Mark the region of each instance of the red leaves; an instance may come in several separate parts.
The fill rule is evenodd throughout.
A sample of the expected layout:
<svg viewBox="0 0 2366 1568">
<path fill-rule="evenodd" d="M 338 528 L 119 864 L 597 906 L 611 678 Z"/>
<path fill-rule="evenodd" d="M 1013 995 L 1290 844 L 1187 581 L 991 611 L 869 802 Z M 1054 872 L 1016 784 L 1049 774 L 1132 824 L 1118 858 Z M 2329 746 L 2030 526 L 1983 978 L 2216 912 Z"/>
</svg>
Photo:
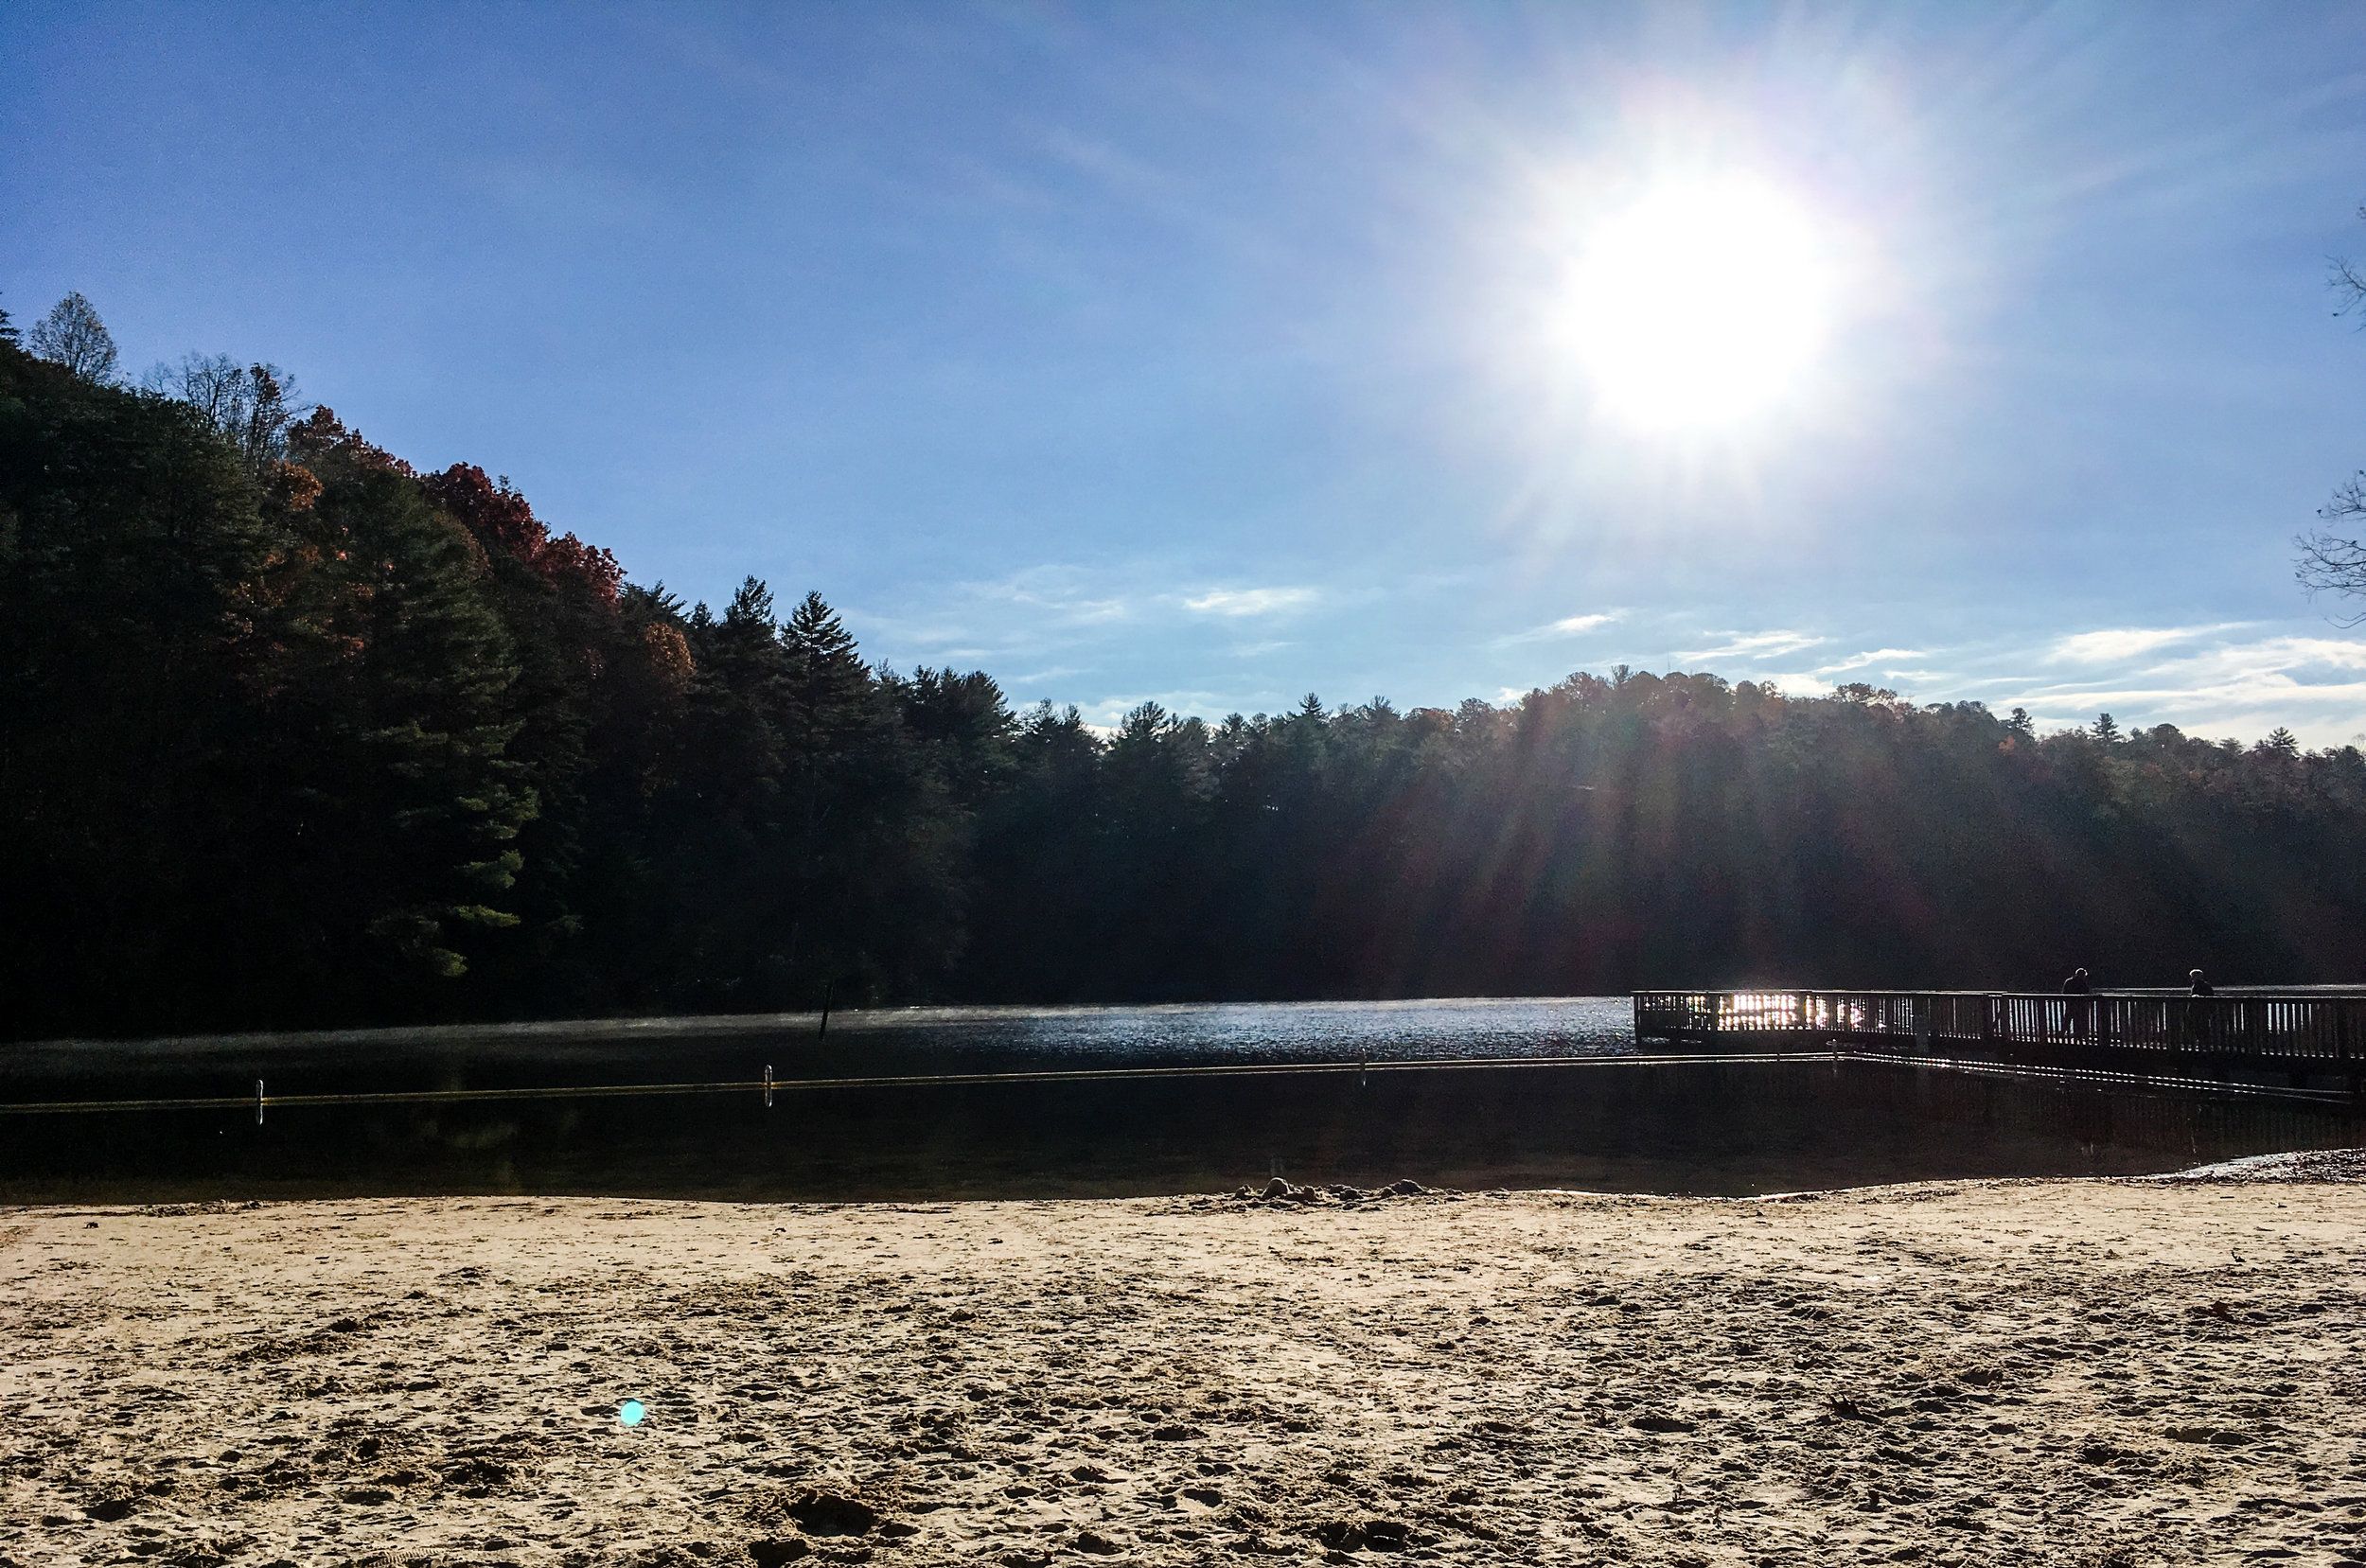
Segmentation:
<svg viewBox="0 0 2366 1568">
<path fill-rule="evenodd" d="M 322 494 L 324 487 L 321 481 L 307 469 L 292 464 L 281 462 L 274 466 L 270 484 L 270 494 L 291 511 L 309 511 Z"/>
<path fill-rule="evenodd" d="M 524 564 L 556 587 L 577 586 L 605 603 L 615 604 L 624 579 L 621 566 L 609 550 L 587 545 L 571 533 L 553 537 L 523 497 L 505 478 L 495 480 L 477 466 L 456 464 L 424 482 L 438 504 L 468 528 L 485 545 Z"/>
</svg>

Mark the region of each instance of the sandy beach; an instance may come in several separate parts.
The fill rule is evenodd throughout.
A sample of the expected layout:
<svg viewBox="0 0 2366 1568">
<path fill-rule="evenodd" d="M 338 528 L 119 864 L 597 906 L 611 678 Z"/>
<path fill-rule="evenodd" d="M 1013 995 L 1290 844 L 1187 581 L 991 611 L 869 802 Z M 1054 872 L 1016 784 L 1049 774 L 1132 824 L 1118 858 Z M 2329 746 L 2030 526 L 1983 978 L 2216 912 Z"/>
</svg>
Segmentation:
<svg viewBox="0 0 2366 1568">
<path fill-rule="evenodd" d="M 2366 1194 L 2353 1160 L 2319 1155 L 2210 1179 L 1939 1183 L 1759 1200 L 1436 1193 L 827 1207 L 498 1198 L 0 1210 L 0 1561 L 12 1563 L 478 1565 L 1178 1562 L 1284 1559 L 1662 1564 L 2366 1562 Z"/>
</svg>

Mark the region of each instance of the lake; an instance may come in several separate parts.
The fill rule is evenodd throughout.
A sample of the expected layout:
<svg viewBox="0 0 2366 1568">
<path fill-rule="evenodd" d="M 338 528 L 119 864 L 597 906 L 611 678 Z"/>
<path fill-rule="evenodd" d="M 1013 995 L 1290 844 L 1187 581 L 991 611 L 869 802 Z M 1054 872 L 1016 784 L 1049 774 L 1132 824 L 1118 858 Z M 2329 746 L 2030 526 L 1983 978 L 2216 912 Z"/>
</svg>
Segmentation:
<svg viewBox="0 0 2366 1568">
<path fill-rule="evenodd" d="M 752 1081 L 768 1063 L 783 1079 L 1117 1066 L 1305 1065 L 1250 1075 L 783 1088 L 768 1108 L 755 1091 L 271 1108 L 259 1127 L 246 1107 L 10 1116 L 0 1126 L 0 1200 L 115 1202 L 420 1193 L 560 1193 L 825 1201 L 1101 1196 L 1224 1189 L 1280 1173 L 1294 1180 L 1739 1194 L 1946 1177 L 2140 1173 L 2244 1154 L 2360 1142 L 2357 1109 L 2281 1099 L 2079 1084 L 1906 1064 L 1640 1059 L 1623 997 L 1127 1008 L 877 1010 L 836 1015 L 821 1042 L 813 1016 L 644 1021 L 9 1048 L 0 1057 L 6 1101 L 250 1092 L 258 1075 L 277 1093 Z M 1366 1057 L 1371 1072 L 1317 1067 Z"/>
</svg>

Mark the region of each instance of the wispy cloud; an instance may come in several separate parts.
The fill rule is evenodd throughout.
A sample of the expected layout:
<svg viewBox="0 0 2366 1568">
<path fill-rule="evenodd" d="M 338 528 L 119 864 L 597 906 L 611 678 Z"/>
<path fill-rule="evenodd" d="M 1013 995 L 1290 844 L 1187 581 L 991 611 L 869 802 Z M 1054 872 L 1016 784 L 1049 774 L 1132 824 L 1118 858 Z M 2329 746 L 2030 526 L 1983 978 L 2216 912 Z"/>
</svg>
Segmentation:
<svg viewBox="0 0 2366 1568">
<path fill-rule="evenodd" d="M 1830 675 L 1876 667 L 1884 673 L 1902 674 L 1916 673 L 1900 668 L 1899 661 L 1921 661 L 1930 657 L 1925 650 L 1885 648 L 1862 652 L 1821 667 L 1815 672 L 1819 675 Z"/>
<path fill-rule="evenodd" d="M 869 645 L 898 663 L 934 663 L 950 660 L 1059 664 L 1071 669 L 1089 668 L 1072 651 L 1109 637 L 1117 627 L 1137 618 L 1149 600 L 1105 573 L 1080 567 L 1054 564 L 1033 567 L 997 578 L 956 581 L 934 589 L 912 603 L 881 610 L 848 606 L 844 614 Z"/>
<path fill-rule="evenodd" d="M 2047 656 L 2050 661 L 2099 664 L 2125 661 L 2161 649 L 2240 627 L 2240 622 L 2216 625 L 2161 628 L 2111 628 L 2071 635 L 2057 642 Z"/>
<path fill-rule="evenodd" d="M 999 579 L 961 584 L 961 590 L 970 598 L 1017 604 L 1055 614 L 1070 622 L 1108 621 L 1123 618 L 1131 611 L 1127 601 L 1120 596 L 1094 593 L 1086 587 L 1084 572 L 1069 567 L 1045 566 L 1028 569 Z"/>
<path fill-rule="evenodd" d="M 1503 646 L 1577 637 L 1612 624 L 1621 618 L 1618 611 L 1574 615 L 1495 639 L 1492 645 Z"/>
<path fill-rule="evenodd" d="M 1726 642 L 1709 648 L 1677 652 L 1677 659 L 1689 662 L 1739 660 L 1750 661 L 1782 658 L 1826 643 L 1827 639 L 1792 630 L 1775 630 L 1752 634 L 1722 633 Z"/>
<path fill-rule="evenodd" d="M 1220 590 L 1182 600 L 1185 608 L 1196 613 L 1227 617 L 1242 617 L 1273 614 L 1299 608 L 1314 602 L 1317 596 L 1315 590 L 1304 588 L 1256 588 L 1240 590 Z"/>
</svg>

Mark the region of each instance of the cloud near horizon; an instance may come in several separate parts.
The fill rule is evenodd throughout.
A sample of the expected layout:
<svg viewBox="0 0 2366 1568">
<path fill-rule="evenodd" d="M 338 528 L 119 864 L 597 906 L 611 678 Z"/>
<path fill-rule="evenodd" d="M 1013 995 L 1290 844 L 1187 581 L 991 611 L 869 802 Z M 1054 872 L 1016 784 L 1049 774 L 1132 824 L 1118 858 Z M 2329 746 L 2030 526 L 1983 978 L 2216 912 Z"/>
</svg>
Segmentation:
<svg viewBox="0 0 2366 1568">
<path fill-rule="evenodd" d="M 1709 648 L 1676 652 L 1675 658 L 1697 664 L 1719 660 L 1753 661 L 1769 658 L 1780 658 L 1829 642 L 1827 638 L 1792 630 L 1774 630 L 1758 633 L 1719 633 L 1726 641 Z"/>
<path fill-rule="evenodd" d="M 2088 726 L 2105 710 L 2129 730 L 2168 722 L 2190 733 L 2255 741 L 2282 724 L 2313 748 L 2357 743 L 2366 734 L 2366 643 L 2325 627 L 2241 621 L 2051 629 L 2039 639 L 1913 645 L 1850 643 L 1822 625 L 1702 630 L 1622 608 L 1544 619 L 1492 641 L 1510 664 L 1496 679 L 1459 690 L 1379 682 L 1325 669 L 1330 637 L 1277 636 L 1286 624 L 1351 597 L 1384 614 L 1391 593 L 1341 593 L 1290 585 L 1162 591 L 1140 574 L 1063 564 L 973 583 L 899 617 L 849 616 L 892 662 L 980 661 L 991 672 L 1020 670 L 1006 681 L 1015 704 L 1075 702 L 1103 729 L 1146 696 L 1213 722 L 1231 712 L 1279 711 L 1308 687 L 1383 691 L 1403 707 L 1451 706 L 1474 694 L 1510 703 L 1568 673 L 1548 651 L 1563 639 L 1583 639 L 1581 665 L 1600 675 L 1617 661 L 1659 672 L 1689 670 L 1773 686 L 1796 698 L 1823 697 L 1849 680 L 1891 688 L 1914 703 L 1979 700 L 2000 714 L 2025 707 L 2044 731 Z M 1200 646 L 1206 686 L 1163 687 L 1123 656 L 1136 627 L 1175 622 L 1229 633 Z"/>
<path fill-rule="evenodd" d="M 2055 662 L 2109 663 L 2138 658 L 2147 653 L 2217 633 L 2239 629 L 2243 622 L 2179 627 L 2104 629 L 2067 636 L 2056 643 L 2046 658 Z"/>
<path fill-rule="evenodd" d="M 2025 707 L 2041 731 L 2084 727 L 2107 711 L 2127 730 L 2169 723 L 2187 732 L 2255 741 L 2282 724 L 2317 748 L 2366 742 L 2366 643 L 2326 636 L 2274 634 L 2239 642 L 2224 636 L 2246 623 L 2165 628 L 2106 628 L 2069 635 L 2036 648 L 1880 649 L 1807 669 L 1737 672 L 1797 696 L 1827 696 L 1841 678 L 1871 678 L 1920 702 L 1978 700 L 1998 712 Z M 2040 676 L 2035 671 L 2071 663 L 2084 669 Z"/>
<path fill-rule="evenodd" d="M 1908 673 L 1896 667 L 1895 661 L 1901 660 L 1923 661 L 1931 656 L 1924 650 L 1894 648 L 1882 648 L 1860 653 L 1821 667 L 1815 674 L 1831 675 L 1870 668 L 1880 668 L 1882 673 L 1901 675 Z"/>
<path fill-rule="evenodd" d="M 1983 682 L 2004 688 L 1990 702 L 2024 706 L 2043 724 L 2061 726 L 2089 722 L 2107 710 L 2126 728 L 2169 722 L 2187 731 L 2254 741 L 2280 724 L 2293 730 L 2311 746 L 2353 744 L 2366 737 L 2366 643 L 2333 638 L 2287 634 L 2242 642 L 2224 641 L 2164 658 L 2154 657 L 2164 643 L 2140 645 L 2122 659 L 2132 667 L 2081 680 L 2019 683 Z"/>
</svg>

